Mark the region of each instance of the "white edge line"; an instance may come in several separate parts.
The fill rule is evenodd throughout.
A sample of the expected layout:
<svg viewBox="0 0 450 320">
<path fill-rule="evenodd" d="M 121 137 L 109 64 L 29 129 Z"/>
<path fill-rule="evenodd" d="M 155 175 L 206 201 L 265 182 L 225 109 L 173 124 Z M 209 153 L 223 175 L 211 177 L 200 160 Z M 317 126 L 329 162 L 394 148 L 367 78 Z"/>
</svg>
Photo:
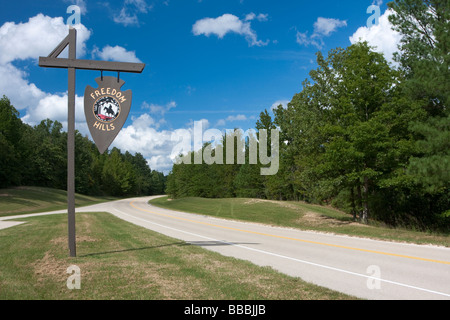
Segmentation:
<svg viewBox="0 0 450 320">
<path fill-rule="evenodd" d="M 130 215 L 118 209 L 114 208 L 114 209 L 122 214 L 141 221 L 179 232 L 191 235 L 213 241 L 221 242 L 228 245 L 232 245 L 238 247 L 249 250 L 290 260 L 323 268 L 365 278 L 370 279 L 374 279 L 391 284 L 409 288 L 427 292 L 444 296 L 450 297 L 450 294 L 440 292 L 418 287 L 397 282 L 367 275 L 353 272 L 342 269 L 337 268 L 319 264 L 278 254 L 237 244 L 204 236 L 164 225 Z"/>
</svg>

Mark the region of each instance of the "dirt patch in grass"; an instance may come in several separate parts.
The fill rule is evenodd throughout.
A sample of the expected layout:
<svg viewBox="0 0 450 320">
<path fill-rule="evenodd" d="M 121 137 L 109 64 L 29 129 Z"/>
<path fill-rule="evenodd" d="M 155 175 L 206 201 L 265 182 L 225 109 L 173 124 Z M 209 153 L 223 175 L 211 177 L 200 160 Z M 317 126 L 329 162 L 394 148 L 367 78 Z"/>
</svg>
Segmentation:
<svg viewBox="0 0 450 320">
<path fill-rule="evenodd" d="M 52 251 L 47 251 L 44 256 L 44 257 L 36 261 L 32 264 L 33 266 L 34 272 L 37 277 L 37 281 L 41 284 L 49 278 L 55 281 L 60 282 L 64 282 L 67 276 L 66 272 L 67 266 L 65 262 L 58 259 L 50 252 Z"/>
<path fill-rule="evenodd" d="M 94 242 L 99 241 L 99 240 L 88 235 L 76 235 L 76 243 L 81 244 L 79 243 L 88 242 Z M 51 243 L 56 245 L 60 245 L 64 244 L 65 246 L 68 242 L 68 240 L 67 236 L 62 236 L 64 237 L 59 237 L 51 240 Z"/>
<path fill-rule="evenodd" d="M 242 203 L 246 205 L 250 205 L 262 203 L 272 203 L 284 208 L 287 208 L 295 210 L 302 211 L 302 209 L 292 204 L 291 203 L 278 201 L 261 199 L 249 199 Z"/>
<path fill-rule="evenodd" d="M 311 211 L 307 211 L 298 219 L 298 223 L 303 224 L 307 224 L 313 226 L 326 226 L 330 227 L 351 226 L 365 228 L 369 228 L 370 226 L 362 224 L 357 222 L 351 221 L 344 221 L 325 216 Z"/>
</svg>

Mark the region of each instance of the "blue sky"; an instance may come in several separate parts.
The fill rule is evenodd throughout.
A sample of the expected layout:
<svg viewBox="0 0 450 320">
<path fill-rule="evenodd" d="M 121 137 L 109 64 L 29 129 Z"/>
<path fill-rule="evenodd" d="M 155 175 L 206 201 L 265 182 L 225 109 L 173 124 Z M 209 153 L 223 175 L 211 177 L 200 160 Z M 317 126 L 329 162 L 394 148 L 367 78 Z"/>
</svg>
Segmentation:
<svg viewBox="0 0 450 320">
<path fill-rule="evenodd" d="M 133 90 L 133 104 L 128 120 L 113 145 L 124 151 L 139 152 L 145 156 L 152 168 L 166 172 L 171 168 L 175 141 L 170 140 L 172 135 L 180 130 L 192 130 L 193 122 L 202 120 L 205 129 L 253 128 L 260 113 L 276 104 L 286 103 L 301 90 L 301 84 L 315 66 L 315 53 L 321 50 L 325 55 L 330 49 L 349 46 L 359 36 L 374 45 L 389 58 L 398 43 L 398 36 L 389 30 L 387 18 L 374 27 L 367 28 L 367 8 L 373 4 L 379 5 L 383 16 L 387 5 L 381 1 L 328 1 L 202 0 L 130 0 L 111 1 L 82 0 L 23 0 L 19 1 L 2 1 L 0 9 L 0 94 L 8 96 L 19 111 L 24 122 L 34 125 L 48 117 L 66 124 L 67 88 L 67 70 L 40 68 L 37 64 L 38 57 L 48 55 L 67 33 L 67 7 L 73 3 L 81 8 L 81 25 L 77 25 L 78 35 L 78 57 L 82 59 L 113 60 L 146 63 L 143 74 L 120 74 L 125 83 L 123 89 Z M 100 76 L 99 72 L 78 70 L 77 75 L 77 100 L 76 129 L 90 137 L 84 119 L 82 99 L 86 85 L 96 86 L 94 79 Z"/>
</svg>

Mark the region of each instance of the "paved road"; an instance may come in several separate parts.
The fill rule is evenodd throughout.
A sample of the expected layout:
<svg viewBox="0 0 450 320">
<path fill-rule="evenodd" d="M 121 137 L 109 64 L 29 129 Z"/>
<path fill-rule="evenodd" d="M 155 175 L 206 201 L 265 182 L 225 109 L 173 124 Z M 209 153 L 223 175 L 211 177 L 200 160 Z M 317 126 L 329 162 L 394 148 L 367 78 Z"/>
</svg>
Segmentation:
<svg viewBox="0 0 450 320">
<path fill-rule="evenodd" d="M 230 256 L 251 261 L 257 265 L 268 266 L 292 276 L 300 277 L 306 281 L 359 297 L 369 299 L 443 299 L 450 300 L 450 248 L 421 245 L 404 244 L 290 229 L 243 222 L 232 221 L 168 210 L 151 206 L 146 202 L 153 197 L 120 200 L 77 209 L 77 212 L 107 211 L 122 219 L 172 237 Z"/>
</svg>

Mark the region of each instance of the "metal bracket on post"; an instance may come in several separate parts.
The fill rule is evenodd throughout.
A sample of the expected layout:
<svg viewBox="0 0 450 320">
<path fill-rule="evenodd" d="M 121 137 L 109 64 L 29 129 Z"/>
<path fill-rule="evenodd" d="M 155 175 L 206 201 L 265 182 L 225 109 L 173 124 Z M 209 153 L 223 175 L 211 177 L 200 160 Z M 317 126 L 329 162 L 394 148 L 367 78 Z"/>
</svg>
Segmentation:
<svg viewBox="0 0 450 320">
<path fill-rule="evenodd" d="M 77 32 L 75 28 L 70 27 L 68 36 L 62 40 L 60 44 L 52 51 L 48 57 L 39 57 L 39 66 L 43 67 L 64 68 L 68 69 L 68 124 L 67 153 L 67 187 L 68 221 L 68 240 L 70 256 L 76 257 L 75 215 L 75 97 L 76 69 L 91 70 L 100 70 L 103 79 L 103 71 L 111 71 L 118 72 L 118 82 L 120 72 L 141 73 L 146 65 L 141 63 L 116 62 L 106 61 L 84 60 L 76 59 L 76 40 Z M 69 51 L 68 59 L 57 58 L 68 45 Z"/>
</svg>

